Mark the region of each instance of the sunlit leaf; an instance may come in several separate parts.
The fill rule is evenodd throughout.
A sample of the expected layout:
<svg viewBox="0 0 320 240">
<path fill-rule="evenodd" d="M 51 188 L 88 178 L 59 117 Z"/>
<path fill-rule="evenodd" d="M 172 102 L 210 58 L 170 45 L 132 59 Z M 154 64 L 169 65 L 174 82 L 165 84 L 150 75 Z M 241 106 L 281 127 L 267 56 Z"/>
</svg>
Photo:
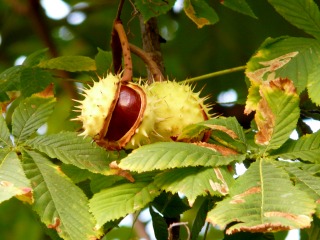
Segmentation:
<svg viewBox="0 0 320 240">
<path fill-rule="evenodd" d="M 251 58 L 247 64 L 246 74 L 249 79 L 252 86 L 259 86 L 262 82 L 274 79 L 278 77 L 287 78 L 293 81 L 299 95 L 308 85 L 317 87 L 318 85 L 316 77 L 314 72 L 320 64 L 320 42 L 314 39 L 286 37 L 280 37 L 282 38 L 273 39 L 269 38 L 262 44 L 256 54 Z M 257 102 L 256 97 L 258 92 L 250 90 L 247 99 L 246 113 L 255 110 Z M 312 101 L 317 103 L 319 99 L 318 95 L 312 94 L 310 96 Z"/>
<path fill-rule="evenodd" d="M 4 201 L 9 199 L 14 196 L 18 197 L 21 200 L 30 203 L 33 201 L 32 194 L 32 190 L 29 179 L 27 179 L 23 170 L 20 160 L 15 152 L 8 152 L 4 158 L 0 160 L 1 164 L 0 165 L 0 203 Z"/>
<path fill-rule="evenodd" d="M 99 230 L 95 229 L 95 223 L 93 218 L 89 211 L 88 204 L 88 200 L 84 193 L 75 185 L 71 181 L 67 176 L 62 173 L 59 167 L 53 164 L 45 157 L 39 153 L 32 151 L 23 152 L 23 166 L 27 176 L 33 184 L 34 196 L 34 209 L 39 215 L 42 222 L 49 228 L 56 230 L 60 237 L 67 240 L 92 239 L 96 239 L 100 234 Z"/>
<path fill-rule="evenodd" d="M 261 159 L 252 164 L 245 174 L 239 177 L 236 183 L 230 189 L 229 196 L 217 204 L 208 214 L 208 220 L 213 224 L 218 226 L 223 229 L 227 227 L 226 234 L 232 234 L 240 231 L 261 232 L 268 232 L 310 227 L 312 219 L 312 215 L 315 211 L 315 203 L 306 193 L 293 186 L 287 173 L 283 170 L 277 167 L 269 159 Z M 234 223 L 231 225 L 227 224 Z"/>
<path fill-rule="evenodd" d="M 184 168 L 172 169 L 159 174 L 155 178 L 155 184 L 160 188 L 165 191 L 175 193 L 179 192 L 184 194 L 188 199 L 189 204 L 192 206 L 194 202 L 198 196 L 211 195 L 224 196 L 228 194 L 230 185 L 233 183 L 233 178 L 230 172 L 225 168 L 213 168 L 193 167 Z"/>
<path fill-rule="evenodd" d="M 285 167 L 286 171 L 287 171 L 294 176 L 294 180 L 296 184 L 296 185 L 300 190 L 304 191 L 309 194 L 309 196 L 313 198 L 315 203 L 317 203 L 317 209 L 316 213 L 317 217 L 320 217 L 320 186 L 319 184 L 320 178 L 316 176 L 311 175 L 308 171 L 303 170 L 291 164 L 291 166 Z"/>
<path fill-rule="evenodd" d="M 314 71 L 311 72 L 308 76 L 308 81 L 307 88 L 310 99 L 312 99 L 313 102 L 319 106 L 320 104 L 320 93 L 319 95 L 320 89 L 320 70 L 319 66 L 315 66 Z"/>
<path fill-rule="evenodd" d="M 2 115 L 0 115 L 0 148 L 7 147 L 8 147 L 12 146 L 12 142 L 10 138 L 10 133 L 5 121 Z"/>
<path fill-rule="evenodd" d="M 261 99 L 258 105 L 255 116 L 255 121 L 258 127 L 258 132 L 255 137 L 256 144 L 267 146 L 268 149 L 275 149 L 280 147 L 289 137 L 292 132 L 295 128 L 300 115 L 299 102 L 299 98 L 291 80 L 285 79 L 275 79 L 275 80 L 263 83 L 260 88 Z"/>
<path fill-rule="evenodd" d="M 319 40 L 320 38 L 320 14 L 318 6 L 313 0 L 288 0 L 284 1 L 280 0 L 268 0 L 270 4 L 274 7 L 276 11 L 280 14 L 288 21 L 295 26 L 301 29 L 310 34 Z"/>
<path fill-rule="evenodd" d="M 300 159 L 314 163 L 320 163 L 320 132 L 316 132 L 316 133 L 305 135 L 300 138 L 297 140 L 290 140 L 285 143 L 282 147 L 278 149 L 273 152 L 272 153 L 273 156 L 282 158 L 283 159 L 292 159 L 290 160 Z"/>
<path fill-rule="evenodd" d="M 109 221 L 118 219 L 143 208 L 149 203 L 157 196 L 161 193 L 156 186 L 152 182 L 152 178 L 146 178 L 148 179 L 138 180 L 133 183 L 127 183 L 119 184 L 113 187 L 110 187 L 101 191 L 93 196 L 89 203 L 90 209 L 94 216 L 97 221 L 97 227 L 100 227 L 104 224 Z"/>
<path fill-rule="evenodd" d="M 15 143 L 18 144 L 24 141 L 28 138 L 40 127 L 44 124 L 53 111 L 55 103 L 55 99 L 51 97 L 45 98 L 36 96 L 32 96 L 20 102 L 19 106 L 15 110 L 13 114 L 12 121 L 12 133 L 15 138 Z"/>
<path fill-rule="evenodd" d="M 62 57 L 53 58 L 48 60 L 44 60 L 40 62 L 37 66 L 41 68 L 63 70 L 71 72 L 84 71 L 95 71 L 96 69 L 96 65 L 94 60 L 88 57 L 84 56 L 60 56 Z"/>
<path fill-rule="evenodd" d="M 136 0 L 135 3 L 135 5 L 139 11 L 142 15 L 145 22 L 149 20 L 150 18 L 159 16 L 160 15 L 167 13 L 173 6 L 175 2 L 175 0 L 166 0 L 168 1 L 158 0 L 149 1 L 141 0 Z"/>
<path fill-rule="evenodd" d="M 257 18 L 248 4 L 245 0 L 224 0 L 220 2 L 225 6 L 233 10 L 252 17 L 254 18 Z"/>
<path fill-rule="evenodd" d="M 79 136 L 73 132 L 60 132 L 62 133 L 41 136 L 28 140 L 26 144 L 46 154 L 52 158 L 57 158 L 63 162 L 67 164 L 71 164 L 76 166 L 82 169 L 86 169 L 92 172 L 99 173 L 104 173 L 108 172 L 109 168 L 109 163 L 113 160 L 108 152 L 103 149 L 99 147 L 88 138 L 84 138 Z"/>
<path fill-rule="evenodd" d="M 157 143 L 143 146 L 135 150 L 120 162 L 119 167 L 125 169 L 138 172 L 141 172 L 157 170 L 161 170 L 179 167 L 198 166 L 213 166 L 211 167 L 227 165 L 233 161 L 238 160 L 240 161 L 244 159 L 244 155 L 238 154 L 230 154 L 224 155 L 216 150 L 187 143 L 173 142 L 175 143 L 167 142 Z"/>
<path fill-rule="evenodd" d="M 185 0 L 184 3 L 184 10 L 186 14 L 198 27 L 199 28 L 201 28 L 206 25 L 214 24 L 219 21 L 219 18 L 217 14 L 213 8 L 208 5 L 205 1 L 195 0 Z"/>
</svg>

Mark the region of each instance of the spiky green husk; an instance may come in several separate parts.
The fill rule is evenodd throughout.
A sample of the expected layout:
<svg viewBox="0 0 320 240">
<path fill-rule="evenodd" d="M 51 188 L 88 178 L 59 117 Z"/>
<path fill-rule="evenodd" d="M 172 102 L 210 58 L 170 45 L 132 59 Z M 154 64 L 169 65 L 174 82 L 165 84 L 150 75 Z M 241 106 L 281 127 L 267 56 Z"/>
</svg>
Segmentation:
<svg viewBox="0 0 320 240">
<path fill-rule="evenodd" d="M 79 101 L 81 105 L 77 107 L 81 110 L 81 114 L 75 119 L 82 122 L 84 131 L 79 135 L 94 137 L 99 134 L 102 128 L 107 115 L 110 111 L 110 108 L 116 96 L 119 87 L 120 81 L 119 76 L 115 76 L 109 73 L 106 78 L 102 78 L 99 82 L 94 82 L 93 86 L 87 89 L 84 89 L 84 94 L 85 98 L 81 101 Z"/>
<path fill-rule="evenodd" d="M 210 118 L 209 107 L 204 102 L 206 98 L 200 98 L 200 92 L 194 93 L 190 85 L 182 84 L 172 81 L 167 81 L 165 82 L 155 82 L 150 85 L 147 90 L 149 96 L 152 96 L 158 100 L 154 113 L 156 116 L 156 120 L 153 131 L 150 135 L 151 142 L 162 141 L 170 141 L 179 135 L 186 126 L 206 120 Z"/>
</svg>

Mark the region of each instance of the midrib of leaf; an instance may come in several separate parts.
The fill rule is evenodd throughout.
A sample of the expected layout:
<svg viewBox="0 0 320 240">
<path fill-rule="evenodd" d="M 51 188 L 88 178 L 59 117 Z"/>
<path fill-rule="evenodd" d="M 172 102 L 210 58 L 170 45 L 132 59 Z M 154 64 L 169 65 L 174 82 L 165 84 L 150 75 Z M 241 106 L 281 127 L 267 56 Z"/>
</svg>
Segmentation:
<svg viewBox="0 0 320 240">
<path fill-rule="evenodd" d="M 264 220 L 263 219 L 264 209 L 264 201 L 265 203 L 264 197 L 265 199 L 264 192 L 264 186 L 263 173 L 262 168 L 263 170 L 262 164 L 263 160 L 262 159 L 258 160 L 259 162 L 259 173 L 261 174 L 259 174 L 261 186 L 261 207 L 260 216 L 260 220 L 263 224 Z"/>
</svg>

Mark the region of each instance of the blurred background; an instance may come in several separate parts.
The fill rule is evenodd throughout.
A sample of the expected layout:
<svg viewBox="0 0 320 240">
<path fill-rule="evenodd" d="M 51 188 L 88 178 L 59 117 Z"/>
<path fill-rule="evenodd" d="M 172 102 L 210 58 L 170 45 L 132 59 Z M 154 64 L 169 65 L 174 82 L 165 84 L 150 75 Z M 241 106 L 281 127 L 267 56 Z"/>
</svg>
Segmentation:
<svg viewBox="0 0 320 240">
<path fill-rule="evenodd" d="M 183 1 L 177 0 L 173 9 L 165 15 L 158 17 L 158 24 L 160 35 L 165 41 L 161 46 L 166 74 L 169 78 L 179 81 L 226 69 L 245 65 L 263 41 L 268 37 L 274 38 L 286 35 L 295 36 L 306 36 L 303 32 L 287 23 L 281 16 L 276 13 L 266 0 L 247 0 L 257 19 L 242 15 L 222 6 L 219 0 L 209 1 L 218 14 L 220 21 L 212 26 L 206 26 L 200 29 L 186 16 L 182 9 Z M 26 56 L 40 49 L 49 48 L 50 57 L 73 55 L 81 55 L 94 58 L 99 48 L 106 51 L 110 51 L 110 38 L 113 21 L 117 10 L 118 1 L 111 0 L 80 1 L 76 0 L 0 0 L 0 72 L 12 66 L 21 64 Z M 236 116 L 244 127 L 249 127 L 251 116 L 243 115 L 243 105 L 246 99 L 247 89 L 243 71 L 234 73 L 208 79 L 195 83 L 196 90 L 203 89 L 203 96 L 210 95 L 209 101 L 214 103 L 214 112 L 226 116 Z M 21 203 L 14 199 L 0 205 L 0 239 L 5 240 L 21 239 L 26 240 L 50 239 L 43 231 L 35 214 Z M 122 20 L 130 42 L 142 48 L 138 14 L 131 1 L 126 1 L 122 14 Z M 72 103 L 69 97 L 63 97 L 66 92 L 62 85 L 57 94 L 61 96 L 60 103 L 59 117 L 52 120 L 56 126 L 53 131 L 66 130 L 67 125 L 63 124 L 62 119 L 68 119 L 72 107 Z M 146 77 L 146 71 L 144 63 L 135 56 L 133 60 L 135 77 Z M 86 78 L 90 80 L 90 76 L 76 75 L 72 78 Z M 278 233 L 278 239 L 284 239 L 286 233 Z M 221 232 L 214 238 L 208 239 L 221 239 Z M 291 237 L 287 240 L 295 240 L 300 238 Z M 148 216 L 143 221 L 148 222 Z"/>
</svg>

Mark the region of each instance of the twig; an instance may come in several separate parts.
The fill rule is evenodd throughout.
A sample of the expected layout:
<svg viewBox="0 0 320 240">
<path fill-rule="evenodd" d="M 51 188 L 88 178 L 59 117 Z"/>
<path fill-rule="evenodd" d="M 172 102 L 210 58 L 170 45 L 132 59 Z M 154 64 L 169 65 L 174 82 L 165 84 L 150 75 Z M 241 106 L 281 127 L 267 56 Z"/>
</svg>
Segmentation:
<svg viewBox="0 0 320 240">
<path fill-rule="evenodd" d="M 118 35 L 121 45 L 123 55 L 124 63 L 124 72 L 121 81 L 128 82 L 132 80 L 132 62 L 130 49 L 127 37 L 125 32 L 121 21 L 120 20 L 116 20 L 114 24 L 114 28 Z"/>
<path fill-rule="evenodd" d="M 207 74 L 192 78 L 186 80 L 180 82 L 186 83 L 198 81 L 214 77 L 231 73 L 240 71 L 245 70 L 246 66 L 238 66 L 240 67 L 236 67 L 219 71 L 215 72 L 214 72 Z"/>
<path fill-rule="evenodd" d="M 142 49 L 134 45 L 129 43 L 130 49 L 132 53 L 133 53 L 142 59 L 147 66 L 151 73 L 154 81 L 160 81 L 164 80 L 164 77 L 158 66 L 155 61 L 151 58 L 151 56 Z"/>
<path fill-rule="evenodd" d="M 168 229 L 169 235 L 168 239 L 170 240 L 173 239 L 172 233 L 170 232 L 172 232 L 172 228 L 177 227 L 184 226 L 186 228 L 188 235 L 187 240 L 190 240 L 190 237 L 191 235 L 189 227 L 187 226 L 188 222 L 178 222 L 170 224 L 169 228 Z"/>
</svg>

